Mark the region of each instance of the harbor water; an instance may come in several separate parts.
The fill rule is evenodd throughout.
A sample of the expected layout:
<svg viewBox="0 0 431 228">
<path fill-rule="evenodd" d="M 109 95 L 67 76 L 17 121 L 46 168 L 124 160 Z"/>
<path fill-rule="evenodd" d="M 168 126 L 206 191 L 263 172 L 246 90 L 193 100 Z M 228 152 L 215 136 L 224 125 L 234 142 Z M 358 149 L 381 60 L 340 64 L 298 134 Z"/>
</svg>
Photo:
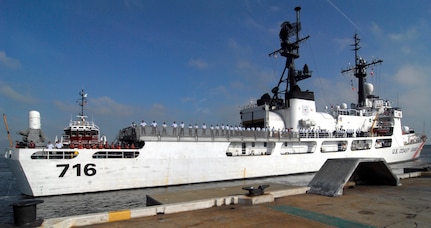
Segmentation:
<svg viewBox="0 0 431 228">
<path fill-rule="evenodd" d="M 37 216 L 43 218 L 51 218 L 92 213 L 111 211 L 126 209 L 145 207 L 146 201 L 146 195 L 158 193 L 182 191 L 186 190 L 239 185 L 244 185 L 256 186 L 267 182 L 302 186 L 306 186 L 311 179 L 313 178 L 314 174 L 303 174 L 299 175 L 293 175 L 245 180 L 227 181 L 211 183 L 195 184 L 167 187 L 149 188 L 93 193 L 68 195 L 44 197 L 37 197 L 45 202 L 37 205 Z M 20 194 L 15 184 L 15 180 L 6 163 L 3 154 L 0 158 L 0 226 L 13 224 L 13 209 L 11 205 L 29 197 Z M 431 167 L 431 145 L 426 145 L 423 149 L 421 156 L 418 160 L 403 163 L 393 164 L 391 166 L 395 173 L 402 173 L 404 168 L 416 168 Z"/>
</svg>

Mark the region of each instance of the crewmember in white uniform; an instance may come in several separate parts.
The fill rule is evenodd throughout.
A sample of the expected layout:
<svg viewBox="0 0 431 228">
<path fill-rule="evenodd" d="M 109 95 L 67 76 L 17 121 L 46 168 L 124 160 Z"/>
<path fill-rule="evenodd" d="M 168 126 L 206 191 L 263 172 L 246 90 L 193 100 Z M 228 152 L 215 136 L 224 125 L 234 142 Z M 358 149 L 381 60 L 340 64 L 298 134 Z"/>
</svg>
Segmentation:
<svg viewBox="0 0 431 228">
<path fill-rule="evenodd" d="M 180 134 L 178 135 L 183 136 L 184 136 L 184 130 L 185 124 L 184 126 L 183 120 L 180 124 Z"/>
<path fill-rule="evenodd" d="M 173 130 L 172 134 L 173 136 L 177 136 L 177 128 L 178 126 L 176 122 L 174 121 L 172 125 Z"/>
<path fill-rule="evenodd" d="M 53 149 L 54 147 L 54 146 L 51 142 L 50 140 L 47 145 L 47 149 Z"/>
<path fill-rule="evenodd" d="M 154 120 L 151 125 L 152 127 L 152 135 L 156 135 L 156 132 L 157 124 Z"/>
</svg>

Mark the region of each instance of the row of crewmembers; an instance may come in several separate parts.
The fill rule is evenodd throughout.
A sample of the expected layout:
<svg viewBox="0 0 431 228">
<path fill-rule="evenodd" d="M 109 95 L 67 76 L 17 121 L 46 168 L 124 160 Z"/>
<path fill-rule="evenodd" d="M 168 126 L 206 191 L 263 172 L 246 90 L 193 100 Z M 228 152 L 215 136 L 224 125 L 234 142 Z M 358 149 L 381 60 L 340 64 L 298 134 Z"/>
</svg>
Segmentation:
<svg viewBox="0 0 431 228">
<path fill-rule="evenodd" d="M 337 129 L 333 131 L 330 131 L 326 129 L 308 128 L 299 128 L 296 132 L 288 128 L 279 129 L 271 128 L 249 127 L 226 125 L 222 124 L 220 125 L 216 124 L 215 126 L 211 124 L 209 127 L 204 123 L 200 126 L 196 124 L 190 124 L 186 127 L 183 121 L 179 125 L 174 121 L 170 127 L 171 129 L 170 135 L 175 136 L 184 136 L 187 128 L 188 133 L 188 136 L 198 136 L 199 132 L 203 136 L 207 136 L 207 130 L 209 130 L 211 136 L 246 136 L 248 132 L 260 133 L 263 136 L 279 136 L 311 138 L 322 138 L 345 137 L 354 137 L 363 136 L 368 132 L 363 132 L 358 129 L 357 130 L 351 129 Z M 168 135 L 168 126 L 165 121 L 160 127 L 155 120 L 149 125 L 143 120 L 138 126 L 132 121 L 131 127 L 139 131 L 140 135 L 147 135 L 147 130 L 151 129 L 150 135 Z"/>
<path fill-rule="evenodd" d="M 213 125 L 211 124 L 209 127 L 204 123 L 200 126 L 196 124 L 190 124 L 186 127 L 183 121 L 178 125 L 175 120 L 170 127 L 171 131 L 169 133 L 173 136 L 184 136 L 186 131 L 188 131 L 188 136 L 197 136 L 199 132 L 203 136 L 207 136 L 207 130 L 210 136 L 241 136 L 243 132 L 268 132 L 269 135 L 273 135 L 273 133 L 291 132 L 288 129 L 280 130 L 266 128 L 254 127 L 244 127 L 236 125 L 223 125 L 225 124 L 217 125 L 219 124 Z M 137 131 L 139 131 L 140 135 L 147 135 L 147 130 L 150 129 L 149 135 L 168 135 L 168 126 L 165 121 L 160 127 L 155 120 L 149 126 L 143 119 L 142 122 L 138 125 L 132 122 L 131 127 Z"/>
</svg>

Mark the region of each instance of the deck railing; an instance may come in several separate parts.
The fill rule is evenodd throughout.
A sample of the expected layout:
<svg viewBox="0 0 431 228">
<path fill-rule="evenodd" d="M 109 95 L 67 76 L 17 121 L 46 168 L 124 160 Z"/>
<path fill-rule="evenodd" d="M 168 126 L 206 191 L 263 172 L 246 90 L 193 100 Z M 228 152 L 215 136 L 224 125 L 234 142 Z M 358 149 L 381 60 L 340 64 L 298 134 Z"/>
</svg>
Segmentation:
<svg viewBox="0 0 431 228">
<path fill-rule="evenodd" d="M 147 127 L 138 126 L 134 127 L 128 127 L 121 130 L 119 135 L 121 140 L 141 140 L 152 141 L 175 140 L 197 140 L 201 141 L 228 140 L 234 138 L 240 138 L 244 140 L 250 139 L 274 141 L 283 140 L 299 140 L 302 138 L 345 138 L 368 137 L 372 136 L 370 132 L 362 132 L 351 130 L 340 130 L 334 131 L 306 129 L 300 129 L 299 131 L 279 130 L 248 130 L 250 129 L 245 130 L 237 128 L 227 128 L 223 129 L 209 128 L 206 129 L 193 127 L 191 128 L 179 128 L 156 126 L 158 127 L 145 126 Z"/>
</svg>

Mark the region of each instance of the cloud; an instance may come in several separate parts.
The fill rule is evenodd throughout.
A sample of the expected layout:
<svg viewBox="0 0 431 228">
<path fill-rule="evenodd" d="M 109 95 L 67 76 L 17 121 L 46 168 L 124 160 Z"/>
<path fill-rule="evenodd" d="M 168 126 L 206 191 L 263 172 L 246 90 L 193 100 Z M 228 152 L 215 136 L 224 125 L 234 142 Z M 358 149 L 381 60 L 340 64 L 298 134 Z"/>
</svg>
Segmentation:
<svg viewBox="0 0 431 228">
<path fill-rule="evenodd" d="M 277 12 L 278 12 L 282 9 L 278 6 L 277 6 L 273 5 L 275 6 L 270 6 L 268 7 L 268 11 L 272 13 Z"/>
<path fill-rule="evenodd" d="M 24 95 L 18 92 L 10 86 L 0 81 L 0 94 L 2 94 L 11 99 L 15 101 L 27 103 L 32 103 L 36 102 L 36 99 L 32 96 L 30 96 Z"/>
<path fill-rule="evenodd" d="M 86 115 L 90 114 L 101 117 L 99 116 L 105 116 L 118 118 L 122 118 L 131 116 L 135 113 L 138 108 L 119 103 L 115 101 L 109 97 L 104 96 L 97 98 L 89 98 L 87 103 L 88 105 L 83 107 L 85 108 L 84 113 Z M 76 112 L 77 108 L 77 104 L 66 104 L 61 101 L 54 101 L 55 106 L 59 109 L 68 112 Z"/>
<path fill-rule="evenodd" d="M 88 102 L 91 106 L 90 110 L 96 114 L 101 115 L 107 115 L 119 117 L 132 116 L 135 112 L 136 108 L 124 104 L 118 103 L 109 97 L 105 96 L 97 98 L 90 98 Z"/>
<path fill-rule="evenodd" d="M 195 99 L 195 97 L 183 97 L 179 100 L 181 100 L 181 102 L 186 103 L 193 102 Z"/>
<path fill-rule="evenodd" d="M 377 23 L 373 22 L 372 21 L 370 28 L 371 32 L 377 37 L 381 37 L 383 35 L 383 31 L 379 25 Z"/>
<path fill-rule="evenodd" d="M 417 28 L 413 27 L 403 33 L 392 33 L 388 35 L 391 40 L 399 42 L 404 42 L 411 41 L 417 38 L 418 36 Z"/>
<path fill-rule="evenodd" d="M 240 47 L 240 46 L 237 41 L 233 39 L 229 39 L 227 44 L 229 48 L 234 49 L 239 49 Z"/>
<path fill-rule="evenodd" d="M 341 103 L 345 103 L 349 104 L 352 103 L 356 103 L 357 99 L 357 89 L 353 90 L 349 83 L 349 79 L 341 80 L 337 80 L 333 81 L 326 78 L 320 77 L 316 77 L 311 81 L 314 88 L 319 88 L 314 91 L 315 92 L 316 106 L 317 110 L 323 110 L 325 106 L 331 106 L 340 105 Z"/>
<path fill-rule="evenodd" d="M 253 88 L 253 90 L 265 90 L 273 87 L 276 79 L 278 80 L 279 75 L 274 75 L 274 72 L 271 72 L 260 67 L 259 64 L 255 64 L 251 62 L 246 59 L 238 59 L 235 64 L 235 71 L 238 76 L 240 76 L 239 81 L 240 82 L 234 81 L 231 84 L 232 88 L 235 89 L 244 88 L 249 89 Z"/>
<path fill-rule="evenodd" d="M 209 92 L 212 96 L 219 97 L 221 96 L 228 97 L 230 96 L 230 94 L 228 90 L 225 86 L 220 86 L 212 88 L 211 89 L 210 87 Z"/>
<path fill-rule="evenodd" d="M 247 17 L 244 19 L 244 23 L 247 28 L 251 29 L 255 29 L 260 31 L 264 31 L 266 30 L 266 26 L 263 25 L 258 23 L 254 18 L 250 17 Z"/>
<path fill-rule="evenodd" d="M 417 66 L 408 64 L 410 65 L 405 65 L 400 68 L 396 73 L 394 79 L 404 88 L 409 88 L 413 89 L 421 87 L 425 87 L 429 86 L 424 82 L 428 82 L 430 80 L 427 80 L 426 72 L 430 72 L 431 69 L 426 69 L 426 67 Z"/>
<path fill-rule="evenodd" d="M 227 46 L 231 51 L 234 57 L 242 59 L 252 55 L 252 53 L 253 49 L 249 46 L 246 46 L 242 45 L 234 39 L 228 39 L 227 42 Z"/>
<path fill-rule="evenodd" d="M 395 86 L 392 89 L 396 96 L 396 101 L 392 104 L 395 106 L 401 106 L 403 113 L 403 124 L 408 125 L 418 130 L 423 128 L 422 125 L 425 121 L 429 121 L 428 113 L 431 112 L 431 107 L 429 104 L 429 97 L 431 97 L 431 82 L 428 78 L 428 74 L 431 70 L 430 66 L 420 66 L 411 64 L 407 64 L 400 67 L 394 75 L 393 77 Z"/>
<path fill-rule="evenodd" d="M 352 42 L 352 38 L 335 38 L 334 40 L 338 47 L 338 51 L 343 50 L 343 52 L 346 48 L 347 47 L 351 46 Z"/>
<path fill-rule="evenodd" d="M 19 67 L 21 65 L 19 61 L 18 60 L 7 56 L 6 52 L 2 51 L 0 51 L 0 63 L 1 63 L 7 67 L 10 68 L 15 69 Z"/>
<path fill-rule="evenodd" d="M 204 61 L 201 59 L 193 59 L 189 60 L 188 64 L 193 67 L 199 69 L 204 69 L 208 68 L 208 63 Z"/>
<path fill-rule="evenodd" d="M 400 86 L 402 94 L 401 95 L 405 100 L 404 104 L 416 105 L 419 111 L 421 106 L 422 108 L 424 104 L 428 103 L 428 100 L 431 95 L 431 91 L 429 90 L 431 83 L 427 76 L 427 72 L 431 71 L 431 67 L 424 67 L 413 65 L 405 65 L 400 68 L 395 75 L 394 78 Z"/>
</svg>

